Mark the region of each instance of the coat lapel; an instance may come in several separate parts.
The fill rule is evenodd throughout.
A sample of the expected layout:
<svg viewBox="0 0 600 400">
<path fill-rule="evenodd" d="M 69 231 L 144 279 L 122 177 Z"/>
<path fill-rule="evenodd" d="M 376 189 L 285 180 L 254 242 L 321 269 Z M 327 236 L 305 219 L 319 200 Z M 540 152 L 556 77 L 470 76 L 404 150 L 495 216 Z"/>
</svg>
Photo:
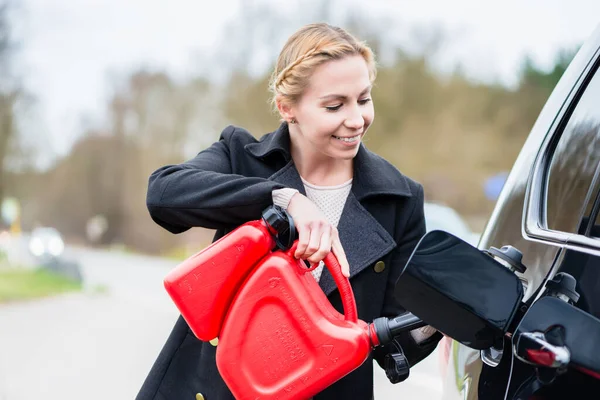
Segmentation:
<svg viewBox="0 0 600 400">
<path fill-rule="evenodd" d="M 360 203 L 356 198 L 353 192 L 351 191 L 345 204 L 338 226 L 338 230 L 340 234 L 340 239 L 350 266 L 350 279 L 366 268 L 378 259 L 382 257 L 394 248 L 396 244 L 393 238 L 365 208 Z M 319 284 L 327 296 L 337 288 L 337 287 L 330 272 L 325 268 L 321 276 Z"/>
</svg>

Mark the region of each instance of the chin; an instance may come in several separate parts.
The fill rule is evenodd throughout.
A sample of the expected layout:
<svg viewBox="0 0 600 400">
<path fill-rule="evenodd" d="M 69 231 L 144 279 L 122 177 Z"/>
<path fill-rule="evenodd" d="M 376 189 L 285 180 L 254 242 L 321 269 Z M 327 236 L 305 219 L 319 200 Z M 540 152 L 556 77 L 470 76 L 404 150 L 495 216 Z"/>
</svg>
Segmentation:
<svg viewBox="0 0 600 400">
<path fill-rule="evenodd" d="M 333 158 L 345 160 L 350 160 L 356 157 L 359 148 L 357 145 L 356 149 L 345 151 L 335 151 L 333 154 Z"/>
</svg>

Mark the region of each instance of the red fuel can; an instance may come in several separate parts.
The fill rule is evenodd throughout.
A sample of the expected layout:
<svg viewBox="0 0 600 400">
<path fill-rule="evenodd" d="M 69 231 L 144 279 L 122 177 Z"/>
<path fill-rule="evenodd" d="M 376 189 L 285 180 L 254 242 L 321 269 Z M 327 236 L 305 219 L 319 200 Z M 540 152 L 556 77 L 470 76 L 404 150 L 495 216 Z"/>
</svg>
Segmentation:
<svg viewBox="0 0 600 400">
<path fill-rule="evenodd" d="M 368 357 L 372 348 L 368 325 L 364 321 L 358 320 L 355 300 L 349 281 L 342 275 L 338 262 L 331 253 L 325 258 L 325 264 L 330 271 L 340 291 L 344 308 L 344 316 L 335 310 L 304 264 L 293 257 L 296 245 L 289 250 L 273 252 L 266 256 L 253 270 L 233 300 L 222 327 L 216 354 L 217 365 L 221 375 L 236 398 L 253 400 L 264 399 L 308 399 L 360 366 Z"/>
<path fill-rule="evenodd" d="M 234 296 L 238 291 L 242 283 L 259 261 L 275 247 L 275 242 L 271 232 L 263 220 L 255 220 L 242 225 L 204 249 L 184 261 L 167 274 L 164 280 L 164 286 L 168 293 L 193 332 L 200 340 L 209 341 L 219 336 L 223 320 Z"/>
</svg>

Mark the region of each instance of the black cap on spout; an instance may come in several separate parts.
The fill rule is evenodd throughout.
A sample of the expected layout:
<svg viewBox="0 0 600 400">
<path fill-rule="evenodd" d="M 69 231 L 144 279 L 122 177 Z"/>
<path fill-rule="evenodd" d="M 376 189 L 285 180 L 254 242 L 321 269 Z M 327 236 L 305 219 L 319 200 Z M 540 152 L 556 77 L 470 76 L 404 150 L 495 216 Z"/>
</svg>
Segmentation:
<svg viewBox="0 0 600 400">
<path fill-rule="evenodd" d="M 262 214 L 262 218 L 274 235 L 285 232 L 289 229 L 289 223 L 283 209 L 279 206 L 273 205 L 264 210 Z"/>
<path fill-rule="evenodd" d="M 296 237 L 296 230 L 292 218 L 287 211 L 280 207 L 275 205 L 271 205 L 264 210 L 262 214 L 262 218 L 271 233 L 274 237 L 278 248 L 285 250 L 290 249 Z M 283 237 L 285 240 L 281 241 Z"/>
</svg>

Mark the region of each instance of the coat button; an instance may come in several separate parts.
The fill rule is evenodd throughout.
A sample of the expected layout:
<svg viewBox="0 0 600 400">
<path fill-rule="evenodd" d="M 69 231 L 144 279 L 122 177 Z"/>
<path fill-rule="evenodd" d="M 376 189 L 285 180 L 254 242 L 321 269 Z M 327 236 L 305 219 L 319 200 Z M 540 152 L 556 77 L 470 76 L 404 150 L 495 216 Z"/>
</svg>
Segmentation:
<svg viewBox="0 0 600 400">
<path fill-rule="evenodd" d="M 205 398 L 201 393 L 197 393 L 195 397 L 196 400 L 205 400 Z"/>
<path fill-rule="evenodd" d="M 214 346 L 216 347 L 218 344 L 218 338 L 215 338 L 211 340 L 210 339 L 209 343 Z"/>
<path fill-rule="evenodd" d="M 374 267 L 374 271 L 378 273 L 381 273 L 385 268 L 385 263 L 383 261 L 378 261 L 375 265 Z"/>
</svg>

